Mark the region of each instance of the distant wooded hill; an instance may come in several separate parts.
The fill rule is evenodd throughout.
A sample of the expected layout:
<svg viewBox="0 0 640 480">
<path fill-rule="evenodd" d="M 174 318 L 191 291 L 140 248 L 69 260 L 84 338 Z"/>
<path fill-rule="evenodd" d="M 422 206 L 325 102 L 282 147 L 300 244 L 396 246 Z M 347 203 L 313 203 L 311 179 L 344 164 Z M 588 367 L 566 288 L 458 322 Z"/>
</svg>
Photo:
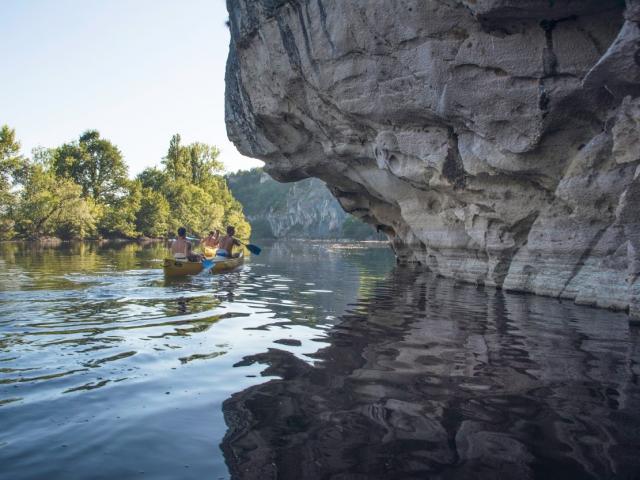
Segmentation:
<svg viewBox="0 0 640 480">
<path fill-rule="evenodd" d="M 234 197 L 242 203 L 245 216 L 251 224 L 253 238 L 297 238 L 365 240 L 370 239 L 385 240 L 384 236 L 376 233 L 373 228 L 343 211 L 337 201 L 330 193 L 323 182 L 317 179 L 308 179 L 293 183 L 279 183 L 275 181 L 259 168 L 227 175 L 228 184 Z"/>
</svg>

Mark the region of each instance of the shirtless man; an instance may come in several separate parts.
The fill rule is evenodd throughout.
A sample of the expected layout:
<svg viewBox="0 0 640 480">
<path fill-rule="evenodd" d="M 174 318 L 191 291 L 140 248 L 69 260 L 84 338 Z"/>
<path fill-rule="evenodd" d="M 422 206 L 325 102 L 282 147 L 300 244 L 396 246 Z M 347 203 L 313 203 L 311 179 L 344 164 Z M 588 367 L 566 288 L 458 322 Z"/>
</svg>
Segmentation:
<svg viewBox="0 0 640 480">
<path fill-rule="evenodd" d="M 242 244 L 232 236 L 235 234 L 235 228 L 232 226 L 228 226 L 226 230 L 227 235 L 223 236 L 219 241 L 219 247 L 216 253 L 217 256 L 229 257 L 230 259 L 232 256 L 232 251 L 234 246 L 239 246 Z"/>
<path fill-rule="evenodd" d="M 179 260 L 200 261 L 199 256 L 192 254 L 192 243 L 186 239 L 186 230 L 183 226 L 178 229 L 178 238 L 174 240 L 171 246 L 171 251 L 175 259 Z"/>
</svg>

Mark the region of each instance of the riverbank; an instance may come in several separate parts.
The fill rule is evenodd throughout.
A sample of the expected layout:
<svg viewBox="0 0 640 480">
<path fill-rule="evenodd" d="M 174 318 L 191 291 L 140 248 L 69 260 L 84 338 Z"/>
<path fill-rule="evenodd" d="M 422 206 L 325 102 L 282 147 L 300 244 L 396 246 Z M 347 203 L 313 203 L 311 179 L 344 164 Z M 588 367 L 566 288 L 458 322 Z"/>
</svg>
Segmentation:
<svg viewBox="0 0 640 480">
<path fill-rule="evenodd" d="M 102 244 L 120 244 L 133 243 L 144 244 L 159 243 L 169 241 L 169 238 L 155 238 L 143 237 L 134 239 L 126 238 L 98 238 L 76 239 L 63 239 L 56 237 L 42 237 L 44 238 L 32 239 L 22 239 L 0 240 L 0 244 L 23 243 L 30 243 L 36 245 L 56 247 L 67 244 L 74 244 L 88 242 Z"/>
</svg>

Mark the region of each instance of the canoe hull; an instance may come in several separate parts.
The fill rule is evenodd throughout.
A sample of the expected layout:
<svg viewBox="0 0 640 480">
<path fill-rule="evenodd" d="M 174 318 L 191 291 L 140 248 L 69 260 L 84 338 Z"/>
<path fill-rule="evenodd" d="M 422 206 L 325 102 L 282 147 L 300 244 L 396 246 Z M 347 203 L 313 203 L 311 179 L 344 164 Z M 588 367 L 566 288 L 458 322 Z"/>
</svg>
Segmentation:
<svg viewBox="0 0 640 480">
<path fill-rule="evenodd" d="M 238 257 L 218 262 L 211 268 L 211 274 L 223 273 L 228 272 L 235 269 L 244 264 L 244 255 L 242 252 Z"/>
<path fill-rule="evenodd" d="M 203 271 L 203 265 L 199 262 L 180 261 L 166 257 L 163 262 L 163 268 L 165 276 L 170 277 L 177 277 L 198 274 Z M 244 263 L 244 255 L 242 252 L 239 257 L 234 258 L 217 262 L 215 264 L 210 270 L 211 274 L 225 273 L 236 269 Z"/>
<path fill-rule="evenodd" d="M 174 259 L 166 258 L 163 262 L 163 268 L 165 276 L 172 277 L 177 277 L 191 275 L 195 275 L 203 271 L 203 265 L 199 262 L 178 261 Z"/>
</svg>

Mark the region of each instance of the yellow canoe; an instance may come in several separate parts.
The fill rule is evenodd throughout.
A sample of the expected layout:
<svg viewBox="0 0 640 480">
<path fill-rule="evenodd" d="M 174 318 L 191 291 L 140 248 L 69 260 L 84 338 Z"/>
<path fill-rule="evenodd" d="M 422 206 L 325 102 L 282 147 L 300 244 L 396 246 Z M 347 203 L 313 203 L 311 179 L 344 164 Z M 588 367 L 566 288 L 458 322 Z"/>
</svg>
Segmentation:
<svg viewBox="0 0 640 480">
<path fill-rule="evenodd" d="M 163 268 L 165 276 L 173 277 L 191 275 L 197 274 L 203 271 L 203 267 L 201 262 L 193 262 L 177 260 L 170 258 L 166 258 L 163 262 Z M 244 263 L 244 252 L 240 252 L 238 256 L 233 258 L 219 261 L 216 260 L 214 265 L 210 270 L 211 273 L 224 273 L 232 270 L 240 266 Z"/>
<path fill-rule="evenodd" d="M 239 251 L 241 252 L 235 257 L 227 260 L 220 261 L 216 261 L 215 265 L 210 269 L 211 273 L 215 274 L 220 273 L 224 273 L 235 269 L 244 264 L 245 257 L 243 251 Z"/>
</svg>

